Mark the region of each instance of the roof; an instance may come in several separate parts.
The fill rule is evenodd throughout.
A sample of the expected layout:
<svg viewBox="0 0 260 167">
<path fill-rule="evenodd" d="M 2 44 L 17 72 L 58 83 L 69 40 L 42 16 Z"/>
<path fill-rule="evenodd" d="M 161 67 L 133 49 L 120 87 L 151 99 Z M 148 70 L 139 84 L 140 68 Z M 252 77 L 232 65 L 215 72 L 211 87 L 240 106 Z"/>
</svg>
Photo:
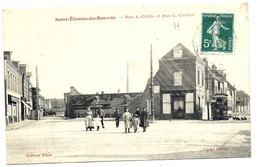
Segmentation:
<svg viewBox="0 0 260 167">
<path fill-rule="evenodd" d="M 182 57 L 180 58 L 194 57 L 195 59 L 196 55 L 195 55 L 186 48 L 183 44 L 180 43 L 178 44 L 174 47 L 165 55 L 160 59 L 163 60 L 173 58 L 173 50 L 178 47 L 180 47 L 183 51 Z"/>
</svg>

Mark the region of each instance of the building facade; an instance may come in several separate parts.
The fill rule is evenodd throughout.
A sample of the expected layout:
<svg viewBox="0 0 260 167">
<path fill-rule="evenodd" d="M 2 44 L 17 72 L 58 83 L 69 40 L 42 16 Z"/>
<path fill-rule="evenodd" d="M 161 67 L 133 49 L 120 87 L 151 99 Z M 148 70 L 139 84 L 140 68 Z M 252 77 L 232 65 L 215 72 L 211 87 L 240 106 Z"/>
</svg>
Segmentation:
<svg viewBox="0 0 260 167">
<path fill-rule="evenodd" d="M 99 110 L 100 109 L 104 110 L 106 118 L 107 117 L 112 117 L 113 114 L 116 108 L 122 113 L 123 113 L 128 104 L 142 94 L 140 93 L 107 93 L 101 92 L 99 95 L 98 93 L 94 94 L 81 94 L 73 87 L 71 87 L 71 89 L 70 93 L 65 93 L 64 95 L 64 99 L 66 107 L 65 116 L 71 118 L 84 117 L 88 107 L 90 107 L 93 112 L 94 116 L 96 116 L 96 115 Z"/>
<path fill-rule="evenodd" d="M 32 118 L 30 119 L 39 120 L 43 118 L 43 112 L 45 104 L 45 100 L 43 96 L 39 94 L 40 90 L 40 89 L 36 87 L 32 87 Z"/>
<path fill-rule="evenodd" d="M 241 91 L 237 91 L 236 94 L 236 113 L 239 114 L 243 114 L 245 113 L 250 114 L 250 96 L 246 93 L 245 92 L 240 90 Z"/>
<path fill-rule="evenodd" d="M 154 92 L 154 112 L 156 119 L 204 119 L 206 120 L 213 119 L 214 114 L 212 113 L 215 109 L 213 104 L 217 97 L 218 93 L 226 93 L 225 98 L 230 101 L 230 106 L 229 110 L 233 112 L 235 101 L 235 89 L 229 82 L 219 76 L 208 66 L 208 62 L 190 52 L 186 47 L 181 44 L 178 44 L 159 60 L 159 69 L 153 78 Z M 147 107 L 149 112 L 151 113 L 150 106 L 151 102 L 150 93 L 150 81 L 149 79 L 143 94 L 129 105 L 130 109 L 133 110 L 138 107 L 138 108 Z"/>
<path fill-rule="evenodd" d="M 5 109 L 6 125 L 22 121 L 29 118 L 29 117 L 31 110 L 32 103 L 31 94 L 31 88 L 32 84 L 30 82 L 30 72 L 29 75 L 26 71 L 26 65 L 24 64 L 19 64 L 19 61 L 13 61 L 11 58 L 12 52 L 10 51 L 4 51 L 4 69 L 5 91 Z"/>
</svg>

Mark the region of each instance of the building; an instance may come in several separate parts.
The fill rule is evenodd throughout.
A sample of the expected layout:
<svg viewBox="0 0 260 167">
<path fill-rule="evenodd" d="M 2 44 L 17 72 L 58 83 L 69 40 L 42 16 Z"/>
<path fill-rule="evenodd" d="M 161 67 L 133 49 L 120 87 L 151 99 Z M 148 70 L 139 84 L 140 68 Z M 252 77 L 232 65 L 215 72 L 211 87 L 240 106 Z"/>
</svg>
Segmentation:
<svg viewBox="0 0 260 167">
<path fill-rule="evenodd" d="M 224 116 L 227 115 L 231 116 L 235 111 L 236 110 L 235 106 L 236 102 L 236 88 L 229 83 L 226 78 L 226 74 L 224 73 L 223 69 L 217 69 L 217 68 L 213 63 L 212 67 L 209 67 L 206 59 L 204 59 L 207 65 L 206 72 L 207 76 L 206 80 L 207 84 L 206 91 L 208 95 L 207 96 L 207 106 L 208 110 L 202 115 L 204 115 L 203 119 L 214 119 L 212 120 L 219 119 L 225 119 Z M 223 109 L 223 113 L 221 113 L 222 111 Z"/>
<path fill-rule="evenodd" d="M 5 101 L 6 99 L 6 114 L 5 112 L 6 120 L 6 124 L 8 125 L 12 123 L 19 122 L 21 121 L 21 108 L 22 88 L 22 74 L 19 70 L 19 62 L 17 61 L 13 61 L 11 60 L 11 56 L 12 52 L 10 51 L 5 51 L 4 54 L 4 72 L 6 96 Z"/>
<path fill-rule="evenodd" d="M 23 120 L 31 118 L 32 112 L 32 92 L 31 87 L 32 89 L 32 83 L 30 81 L 31 73 L 26 71 L 27 65 L 25 64 L 21 64 L 20 63 L 19 68 L 22 73 L 22 88 L 21 111 L 21 119 Z"/>
<path fill-rule="evenodd" d="M 45 99 L 45 105 L 44 107 L 45 111 L 51 111 L 63 113 L 65 112 L 65 107 L 66 109 L 64 99 L 58 99 L 54 98 L 52 99 Z"/>
<path fill-rule="evenodd" d="M 24 64 L 19 64 L 19 61 L 13 61 L 11 58 L 12 52 L 10 51 L 4 51 L 4 69 L 5 91 L 5 107 L 6 125 L 22 121 L 29 118 L 30 117 L 32 102 L 32 94 L 31 89 L 32 85 L 30 81 L 31 72 L 30 74 L 26 70 L 26 65 Z"/>
<path fill-rule="evenodd" d="M 208 62 L 200 57 L 190 52 L 186 47 L 181 44 L 178 44 L 159 60 L 159 69 L 153 78 L 154 92 L 154 110 L 156 119 L 213 119 L 214 103 L 219 93 L 226 93 L 230 94 L 233 96 L 224 95 L 226 99 L 232 100 L 230 111 L 234 110 L 234 101 L 235 97 L 234 88 L 225 78 L 224 76 L 217 75 L 218 72 L 213 70 L 208 66 Z M 129 104 L 130 110 L 134 110 L 136 107 L 141 108 L 146 106 L 151 114 L 150 99 L 150 80 L 148 80 L 146 87 L 142 95 Z"/>
<path fill-rule="evenodd" d="M 202 113 L 205 108 L 205 67 L 206 65 L 201 58 L 193 54 L 186 48 L 182 44 L 178 44 L 159 60 L 159 69 L 154 77 L 154 103 L 155 119 L 201 119 Z M 149 111 L 149 105 L 150 101 L 149 96 L 149 81 L 142 96 L 130 104 L 130 108 L 142 107 L 147 106 Z M 179 108 L 183 111 L 178 113 Z"/>
<path fill-rule="evenodd" d="M 40 89 L 36 87 L 32 87 L 32 118 L 30 119 L 39 120 L 43 118 L 43 114 L 44 106 L 45 106 L 44 101 L 45 101 L 43 96 L 39 94 L 40 90 Z"/>
<path fill-rule="evenodd" d="M 82 94 L 78 93 L 74 87 L 71 87 L 71 92 L 69 93 L 65 93 L 64 95 L 64 99 L 66 106 L 65 116 L 71 118 L 84 117 L 88 107 L 90 107 L 94 114 L 94 116 L 96 115 L 99 109 L 103 109 L 105 111 L 106 117 L 111 117 L 117 107 L 122 114 L 124 110 L 128 105 L 129 103 L 138 97 L 142 93 L 106 93 L 102 92 L 101 94 L 95 93 L 97 94 Z"/>
<path fill-rule="evenodd" d="M 250 96 L 246 93 L 243 91 L 237 91 L 236 94 L 236 112 L 237 114 L 250 113 Z"/>
</svg>

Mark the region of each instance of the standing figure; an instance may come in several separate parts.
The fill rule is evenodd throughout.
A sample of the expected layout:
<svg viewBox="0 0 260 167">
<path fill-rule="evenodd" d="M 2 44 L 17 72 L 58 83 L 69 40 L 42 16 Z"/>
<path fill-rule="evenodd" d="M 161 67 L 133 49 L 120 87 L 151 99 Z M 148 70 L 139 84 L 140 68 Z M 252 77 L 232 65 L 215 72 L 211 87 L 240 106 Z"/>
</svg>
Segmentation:
<svg viewBox="0 0 260 167">
<path fill-rule="evenodd" d="M 207 33 L 212 34 L 213 44 L 212 42 L 212 47 L 214 47 L 213 51 L 214 50 L 217 50 L 219 48 L 223 48 L 223 50 L 225 50 L 227 42 L 222 39 L 221 36 L 220 29 L 222 28 L 226 30 L 229 30 L 229 28 L 225 27 L 223 24 L 224 22 L 220 20 L 219 16 L 217 16 L 216 19 L 212 25 L 208 28 Z"/>
<path fill-rule="evenodd" d="M 147 127 L 149 127 L 148 119 L 147 115 L 147 111 L 145 107 L 143 107 L 143 110 L 140 115 L 140 127 L 143 127 L 143 132 L 145 132 Z"/>
<path fill-rule="evenodd" d="M 85 120 L 85 122 L 86 132 L 89 128 L 91 132 L 94 127 L 94 124 L 92 120 L 93 120 L 93 114 L 91 110 L 90 111 L 90 107 L 88 107 L 87 110 Z"/>
<path fill-rule="evenodd" d="M 140 111 L 138 107 L 136 109 L 135 115 L 136 114 L 139 119 L 140 116 Z"/>
<path fill-rule="evenodd" d="M 115 113 L 114 111 L 114 116 L 116 123 L 116 127 L 118 128 L 119 127 L 119 123 L 120 121 L 119 120 L 122 115 L 121 114 L 117 108 L 116 109 Z"/>
<path fill-rule="evenodd" d="M 98 112 L 99 116 L 100 114 L 102 128 L 106 128 L 104 126 L 104 121 L 103 123 L 104 119 L 105 113 L 103 109 L 101 107 Z"/>
<path fill-rule="evenodd" d="M 102 120 L 98 114 L 96 118 L 94 118 L 97 128 L 97 130 L 98 132 L 101 125 L 101 120 Z"/>
<path fill-rule="evenodd" d="M 123 117 L 124 122 L 125 126 L 125 133 L 128 133 L 126 132 L 130 133 L 131 123 L 132 117 L 130 113 L 128 108 L 126 108 L 126 109 L 122 117 Z"/>
<path fill-rule="evenodd" d="M 134 114 L 133 121 L 132 119 L 132 124 L 134 128 L 134 132 L 136 133 L 139 125 L 139 120 L 137 114 Z"/>
<path fill-rule="evenodd" d="M 177 112 L 178 110 L 178 118 L 183 118 L 184 116 L 183 110 L 182 110 L 180 106 L 179 105 Z"/>
</svg>

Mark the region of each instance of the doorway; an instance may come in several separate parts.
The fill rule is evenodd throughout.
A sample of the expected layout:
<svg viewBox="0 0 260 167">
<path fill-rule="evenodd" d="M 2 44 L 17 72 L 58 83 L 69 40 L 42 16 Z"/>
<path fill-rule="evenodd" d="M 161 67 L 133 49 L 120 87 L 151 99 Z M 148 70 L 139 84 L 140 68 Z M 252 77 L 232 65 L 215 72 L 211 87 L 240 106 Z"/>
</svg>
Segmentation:
<svg viewBox="0 0 260 167">
<path fill-rule="evenodd" d="M 182 119 L 184 118 L 185 114 L 185 102 L 184 104 L 185 99 L 184 96 L 174 96 L 173 98 L 172 96 L 173 108 L 173 112 L 172 110 L 173 118 Z"/>
</svg>

